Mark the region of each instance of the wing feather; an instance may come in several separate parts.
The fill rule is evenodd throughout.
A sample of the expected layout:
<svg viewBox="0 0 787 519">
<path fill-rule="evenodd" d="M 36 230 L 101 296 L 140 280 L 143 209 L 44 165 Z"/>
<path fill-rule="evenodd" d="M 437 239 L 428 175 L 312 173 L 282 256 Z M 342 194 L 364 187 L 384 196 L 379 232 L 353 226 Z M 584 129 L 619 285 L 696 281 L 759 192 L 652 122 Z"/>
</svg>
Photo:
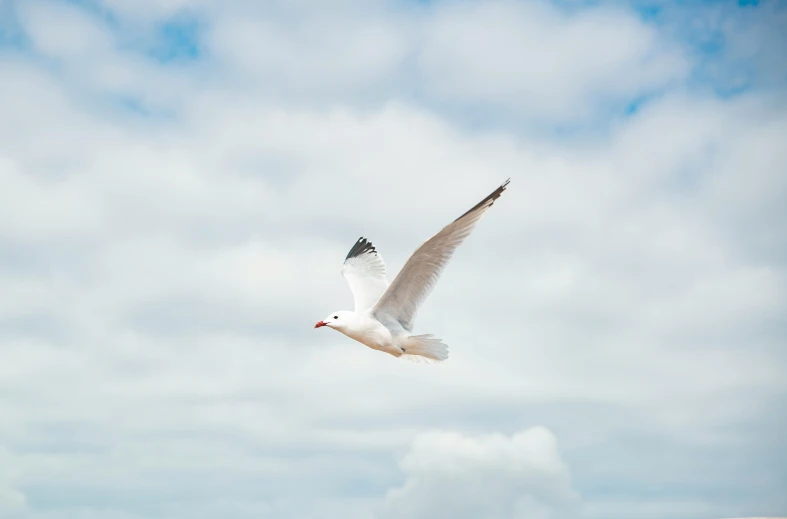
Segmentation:
<svg viewBox="0 0 787 519">
<path fill-rule="evenodd" d="M 384 261 L 371 242 L 361 237 L 350 250 L 344 262 L 342 269 L 342 274 L 349 284 L 354 300 L 356 312 L 368 311 L 373 306 L 389 285 L 386 276 L 386 267 Z"/>
<path fill-rule="evenodd" d="M 489 195 L 476 205 L 421 245 L 410 257 L 400 272 L 374 305 L 373 313 L 381 322 L 395 320 L 406 330 L 411 332 L 416 314 L 419 307 L 434 287 L 441 273 L 450 260 L 455 250 L 467 237 L 484 214 L 500 196 L 510 181 L 510 178 Z"/>
</svg>

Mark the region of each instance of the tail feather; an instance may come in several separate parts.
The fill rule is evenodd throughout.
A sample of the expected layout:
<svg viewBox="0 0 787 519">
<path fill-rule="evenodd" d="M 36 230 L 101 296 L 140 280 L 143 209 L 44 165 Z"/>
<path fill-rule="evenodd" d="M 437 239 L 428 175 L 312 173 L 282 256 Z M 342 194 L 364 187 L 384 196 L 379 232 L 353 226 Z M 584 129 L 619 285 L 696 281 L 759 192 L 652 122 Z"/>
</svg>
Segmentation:
<svg viewBox="0 0 787 519">
<path fill-rule="evenodd" d="M 439 339 L 430 334 L 416 335 L 408 337 L 404 346 L 405 353 L 403 356 L 408 357 L 412 356 L 411 360 L 424 360 L 428 359 L 434 361 L 440 362 L 448 358 L 448 346 Z"/>
</svg>

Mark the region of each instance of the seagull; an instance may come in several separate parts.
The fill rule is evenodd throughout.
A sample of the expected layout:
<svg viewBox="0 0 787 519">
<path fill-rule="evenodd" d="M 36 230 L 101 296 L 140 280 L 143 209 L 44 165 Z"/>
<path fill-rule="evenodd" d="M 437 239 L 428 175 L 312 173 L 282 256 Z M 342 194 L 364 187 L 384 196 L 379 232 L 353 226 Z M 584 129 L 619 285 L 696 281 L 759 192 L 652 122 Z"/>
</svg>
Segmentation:
<svg viewBox="0 0 787 519">
<path fill-rule="evenodd" d="M 475 225 L 501 195 L 509 183 L 509 178 L 488 196 L 421 245 L 411 256 L 390 285 L 386 277 L 386 266 L 381 256 L 370 241 L 362 236 L 350 250 L 343 263 L 342 274 L 349 284 L 354 300 L 355 311 L 337 311 L 315 324 L 314 328 L 330 327 L 373 349 L 399 357 L 423 358 L 439 362 L 448 358 L 448 346 L 430 334 L 412 335 L 413 325 L 417 310 L 434 287 L 440 274 L 448 263 L 457 247 L 468 237 Z"/>
</svg>

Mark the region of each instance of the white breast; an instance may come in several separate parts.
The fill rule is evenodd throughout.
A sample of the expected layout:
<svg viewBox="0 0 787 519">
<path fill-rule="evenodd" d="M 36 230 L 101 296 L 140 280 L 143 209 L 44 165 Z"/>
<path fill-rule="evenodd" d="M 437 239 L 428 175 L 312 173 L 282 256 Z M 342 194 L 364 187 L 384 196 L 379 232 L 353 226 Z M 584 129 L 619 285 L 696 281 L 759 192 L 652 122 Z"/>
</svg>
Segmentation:
<svg viewBox="0 0 787 519">
<path fill-rule="evenodd" d="M 392 334 L 382 323 L 370 316 L 361 314 L 363 315 L 357 315 L 351 326 L 342 331 L 348 336 L 361 343 L 371 348 L 389 353 L 396 356 L 401 355 L 401 349 L 395 346 Z"/>
</svg>

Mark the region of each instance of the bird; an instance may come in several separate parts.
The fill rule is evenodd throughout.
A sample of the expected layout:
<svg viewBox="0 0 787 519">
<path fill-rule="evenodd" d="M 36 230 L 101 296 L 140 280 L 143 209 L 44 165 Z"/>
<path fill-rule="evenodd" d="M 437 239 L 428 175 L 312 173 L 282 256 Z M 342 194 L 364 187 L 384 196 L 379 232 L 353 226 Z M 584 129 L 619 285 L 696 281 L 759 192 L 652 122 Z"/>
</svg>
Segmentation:
<svg viewBox="0 0 787 519">
<path fill-rule="evenodd" d="M 469 236 L 475 225 L 506 189 L 511 180 L 507 179 L 504 183 L 478 203 L 418 247 L 391 283 L 387 282 L 385 262 L 373 244 L 361 236 L 346 255 L 341 271 L 351 290 L 354 301 L 354 311 L 337 311 L 315 324 L 314 328 L 332 328 L 373 349 L 398 357 L 406 356 L 414 360 L 425 360 L 429 362 L 440 362 L 448 359 L 448 346 L 431 334 L 412 335 L 413 325 L 419 307 L 434 287 L 440 275 L 452 257 L 457 247 Z"/>
</svg>

